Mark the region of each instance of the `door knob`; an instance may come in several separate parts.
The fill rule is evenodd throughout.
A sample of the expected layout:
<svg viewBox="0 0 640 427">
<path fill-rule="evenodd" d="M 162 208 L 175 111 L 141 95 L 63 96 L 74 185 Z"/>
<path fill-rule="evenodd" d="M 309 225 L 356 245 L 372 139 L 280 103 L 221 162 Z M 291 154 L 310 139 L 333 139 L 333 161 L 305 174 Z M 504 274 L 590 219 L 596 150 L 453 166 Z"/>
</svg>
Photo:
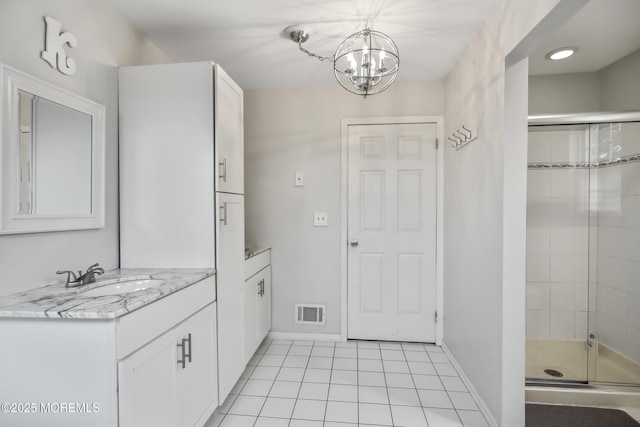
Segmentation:
<svg viewBox="0 0 640 427">
<path fill-rule="evenodd" d="M 350 245 L 355 248 L 356 247 L 358 246 L 359 242 L 357 240 L 353 239 L 352 241 L 351 239 Z"/>
</svg>

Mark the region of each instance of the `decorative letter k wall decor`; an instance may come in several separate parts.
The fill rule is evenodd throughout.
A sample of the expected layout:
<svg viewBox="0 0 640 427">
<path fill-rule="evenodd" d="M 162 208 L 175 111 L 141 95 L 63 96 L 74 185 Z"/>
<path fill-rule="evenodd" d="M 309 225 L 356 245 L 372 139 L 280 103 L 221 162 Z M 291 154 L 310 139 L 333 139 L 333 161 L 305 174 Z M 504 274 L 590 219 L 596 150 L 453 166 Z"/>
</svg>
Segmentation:
<svg viewBox="0 0 640 427">
<path fill-rule="evenodd" d="M 62 24 L 53 18 L 47 16 L 44 18 L 46 23 L 45 50 L 41 52 L 41 58 L 50 64 L 52 68 L 57 68 L 60 72 L 66 75 L 72 75 L 76 70 L 76 64 L 74 60 L 67 57 L 63 46 L 67 44 L 72 48 L 77 47 L 77 39 L 72 33 L 68 32 L 61 33 Z"/>
</svg>

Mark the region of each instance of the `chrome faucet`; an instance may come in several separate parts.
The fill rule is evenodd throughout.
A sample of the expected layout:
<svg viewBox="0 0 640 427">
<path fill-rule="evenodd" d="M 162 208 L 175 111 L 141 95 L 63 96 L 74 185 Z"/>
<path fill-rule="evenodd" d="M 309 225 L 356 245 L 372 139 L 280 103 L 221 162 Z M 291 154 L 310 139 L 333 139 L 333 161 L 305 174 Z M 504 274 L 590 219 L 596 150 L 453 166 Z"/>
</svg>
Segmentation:
<svg viewBox="0 0 640 427">
<path fill-rule="evenodd" d="M 77 276 L 73 271 L 67 270 L 60 270 L 56 271 L 56 274 L 67 274 L 66 287 L 75 287 L 95 282 L 95 275 L 100 275 L 104 273 L 104 268 L 99 267 L 99 263 L 95 263 L 95 264 L 89 267 L 85 273 L 79 270 Z"/>
</svg>

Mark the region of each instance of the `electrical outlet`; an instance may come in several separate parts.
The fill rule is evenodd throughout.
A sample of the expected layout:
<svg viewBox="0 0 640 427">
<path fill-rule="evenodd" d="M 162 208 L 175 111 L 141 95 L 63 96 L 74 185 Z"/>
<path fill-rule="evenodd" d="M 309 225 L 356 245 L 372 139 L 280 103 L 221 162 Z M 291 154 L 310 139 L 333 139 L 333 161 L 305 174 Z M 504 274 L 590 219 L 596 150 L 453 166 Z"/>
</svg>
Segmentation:
<svg viewBox="0 0 640 427">
<path fill-rule="evenodd" d="M 302 172 L 295 172 L 294 175 L 294 186 L 299 187 L 305 186 L 304 185 L 304 176 Z"/>
<path fill-rule="evenodd" d="M 319 226 L 324 227 L 328 226 L 328 217 L 326 212 L 315 212 L 314 215 L 314 226 L 318 227 Z"/>
</svg>

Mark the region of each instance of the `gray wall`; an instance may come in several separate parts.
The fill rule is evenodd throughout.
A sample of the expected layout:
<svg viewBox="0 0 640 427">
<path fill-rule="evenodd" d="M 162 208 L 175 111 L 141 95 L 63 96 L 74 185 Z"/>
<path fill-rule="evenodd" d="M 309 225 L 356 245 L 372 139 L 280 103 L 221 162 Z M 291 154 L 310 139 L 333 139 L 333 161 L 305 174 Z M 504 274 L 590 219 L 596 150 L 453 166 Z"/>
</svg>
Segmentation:
<svg viewBox="0 0 640 427">
<path fill-rule="evenodd" d="M 273 331 L 284 332 L 340 334 L 341 329 L 341 255 L 341 223 L 347 219 L 341 217 L 341 122 L 342 118 L 430 115 L 442 115 L 444 99 L 442 82 L 396 83 L 385 92 L 365 99 L 347 92 L 336 84 L 330 87 L 282 90 L 259 90 L 245 91 L 245 185 L 246 239 L 248 244 L 259 247 L 272 246 L 273 310 Z M 298 325 L 294 323 L 294 303 L 327 304 L 327 326 Z M 328 212 L 328 227 L 313 227 L 313 211 Z M 296 171 L 304 173 L 304 187 L 294 187 L 294 175 Z"/>
<path fill-rule="evenodd" d="M 582 2 L 567 0 L 549 0 L 532 2 L 524 0 L 504 0 L 498 2 L 498 8 L 460 57 L 445 81 L 445 127 L 447 136 L 464 123 L 478 124 L 478 139 L 459 151 L 445 150 L 444 207 L 444 342 L 474 386 L 499 426 L 524 426 L 524 361 L 525 321 L 524 317 L 525 289 L 524 262 L 525 258 L 526 150 L 527 62 L 522 60 L 507 70 L 504 59 L 514 48 L 522 46 L 523 52 L 517 56 L 525 59 L 530 53 L 530 44 L 541 43 L 536 39 L 560 26 L 554 19 L 546 20 L 546 15 L 559 4 L 570 9 Z"/>
<path fill-rule="evenodd" d="M 575 73 L 529 77 L 529 114 L 567 114 L 577 112 L 600 111 L 600 77 L 598 72 L 589 72 L 587 73 Z"/>
<path fill-rule="evenodd" d="M 100 0 L 0 0 L 0 62 L 15 68 L 106 106 L 106 227 L 98 230 L 24 234 L 0 236 L 0 296 L 36 287 L 61 278 L 54 273 L 59 269 L 82 269 L 98 261 L 108 270 L 119 266 L 118 211 L 118 128 L 117 69 L 118 65 L 171 62 L 169 58 L 148 42 L 124 20 L 115 14 Z M 77 62 L 77 72 L 70 76 L 62 75 L 39 57 L 44 47 L 45 22 L 43 16 L 51 16 L 63 24 L 63 31 L 71 31 L 79 41 L 76 49 L 67 48 L 67 54 Z"/>
<path fill-rule="evenodd" d="M 600 72 L 601 82 L 601 109 L 604 111 L 640 111 L 640 48 L 634 52 L 607 67 Z"/>
<path fill-rule="evenodd" d="M 613 111 L 640 111 L 640 54 L 640 49 L 630 54 L 599 71 L 584 73 L 575 73 L 535 76 L 529 76 L 529 114 L 568 114 L 584 112 Z"/>
</svg>

